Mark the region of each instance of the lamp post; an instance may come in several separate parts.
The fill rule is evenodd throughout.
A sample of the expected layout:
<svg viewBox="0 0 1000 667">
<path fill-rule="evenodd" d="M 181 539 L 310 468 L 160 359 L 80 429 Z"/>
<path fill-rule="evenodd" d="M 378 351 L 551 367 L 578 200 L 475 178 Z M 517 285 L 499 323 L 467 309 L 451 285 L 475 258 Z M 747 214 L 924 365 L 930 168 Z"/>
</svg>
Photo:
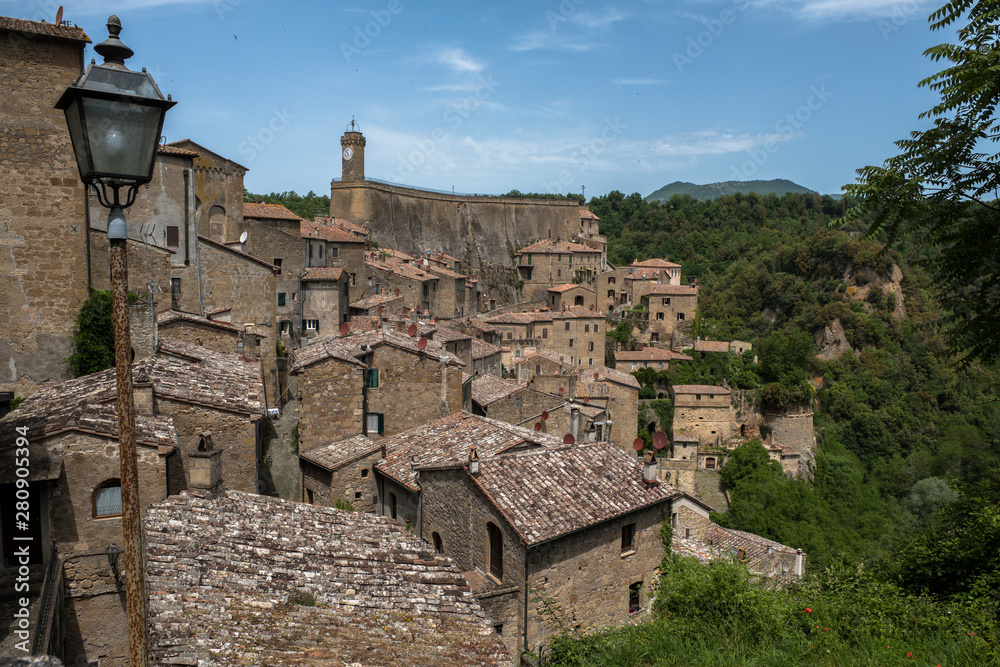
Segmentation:
<svg viewBox="0 0 1000 667">
<path fill-rule="evenodd" d="M 121 475 L 124 565 L 130 663 L 134 667 L 149 666 L 146 592 L 143 543 L 139 506 L 130 338 L 127 301 L 127 231 L 124 210 L 134 202 L 138 187 L 150 182 L 165 112 L 176 103 L 164 98 L 149 73 L 130 71 L 124 63 L 134 52 L 117 38 L 122 28 L 119 19 L 113 15 L 108 20 L 109 38 L 93 49 L 106 60 L 101 66 L 92 62 L 80 78 L 64 92 L 55 107 L 64 111 L 81 179 L 88 186 L 94 186 L 101 205 L 109 209 L 108 233 L 111 249 L 111 277 Z"/>
</svg>

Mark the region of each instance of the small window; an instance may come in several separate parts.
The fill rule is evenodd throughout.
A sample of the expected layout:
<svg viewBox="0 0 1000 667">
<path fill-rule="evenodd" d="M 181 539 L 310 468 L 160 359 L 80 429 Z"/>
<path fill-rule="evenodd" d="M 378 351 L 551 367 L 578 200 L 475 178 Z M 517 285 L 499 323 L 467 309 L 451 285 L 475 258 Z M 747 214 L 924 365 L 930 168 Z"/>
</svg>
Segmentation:
<svg viewBox="0 0 1000 667">
<path fill-rule="evenodd" d="M 279 322 L 279 330 L 281 334 L 287 335 L 291 335 L 291 322 L 286 320 Z"/>
<path fill-rule="evenodd" d="M 663 312 L 657 312 L 656 317 L 657 320 L 664 320 L 665 318 L 665 313 Z"/>
<path fill-rule="evenodd" d="M 280 291 L 277 295 L 277 307 L 284 307 L 286 304 L 286 293 Z"/>
<path fill-rule="evenodd" d="M 589 324 L 585 324 L 584 329 L 584 333 L 589 333 L 590 331 L 590 326 Z"/>
<path fill-rule="evenodd" d="M 370 470 L 366 468 L 361 470 L 360 478 L 368 478 Z"/>
<path fill-rule="evenodd" d="M 177 226 L 170 225 L 166 227 L 166 243 L 168 247 L 179 247 L 179 227 Z"/>
<path fill-rule="evenodd" d="M 593 327 L 594 334 L 595 333 L 599 333 L 599 325 L 597 324 L 596 323 Z"/>
<path fill-rule="evenodd" d="M 324 246 L 325 245 L 321 244 L 318 247 L 318 252 L 319 258 L 323 259 L 324 253 Z"/>
<path fill-rule="evenodd" d="M 613 276 L 612 276 L 608 278 L 608 284 L 611 285 L 616 283 L 616 278 Z M 613 289 L 611 293 L 612 295 L 613 293 Z"/>
<path fill-rule="evenodd" d="M 171 294 L 175 296 L 181 295 L 181 278 L 177 277 L 171 279 Z"/>
<path fill-rule="evenodd" d="M 507 334 L 507 340 L 512 340 L 513 336 L 513 332 L 512 331 L 508 331 Z"/>
<path fill-rule="evenodd" d="M 564 329 L 565 331 L 569 331 L 570 329 L 570 325 L 569 321 L 566 321 L 564 324 Z"/>
<path fill-rule="evenodd" d="M 340 257 L 339 256 L 339 248 L 335 246 L 331 246 L 329 250 L 329 257 L 334 258 Z"/>
<path fill-rule="evenodd" d="M 670 305 L 670 298 L 662 298 L 662 305 L 666 306 Z"/>
<path fill-rule="evenodd" d="M 607 295 L 609 299 L 614 299 L 615 297 L 615 290 L 613 289 L 609 289 Z"/>
<path fill-rule="evenodd" d="M 540 374 L 541 370 L 541 366 L 540 364 L 536 364 L 535 367 L 535 375 Z"/>
<path fill-rule="evenodd" d="M 272 263 L 276 268 L 277 266 L 277 270 L 276 275 L 281 275 L 282 258 L 274 258 Z"/>
<path fill-rule="evenodd" d="M 502 624 L 495 624 L 493 627 L 496 634 L 503 636 L 503 629 L 504 625 Z"/>
<path fill-rule="evenodd" d="M 306 502 L 309 504 L 314 504 L 314 493 L 313 489 L 306 487 Z"/>
<path fill-rule="evenodd" d="M 384 415 L 381 413 L 366 413 L 366 426 L 367 434 L 372 434 L 376 433 L 380 434 L 384 434 Z"/>
<path fill-rule="evenodd" d="M 93 516 L 96 518 L 114 517 L 122 515 L 122 505 L 121 484 L 119 479 L 113 479 L 105 482 L 95 489 L 93 496 Z"/>
<path fill-rule="evenodd" d="M 489 573 L 498 580 L 502 581 L 503 577 L 503 540 L 502 533 L 499 527 L 492 523 L 488 523 L 487 528 L 489 543 Z"/>
<path fill-rule="evenodd" d="M 591 366 L 595 365 L 593 363 L 593 358 L 589 358 L 589 365 Z"/>
<path fill-rule="evenodd" d="M 622 553 L 628 553 L 635 550 L 635 530 L 636 524 L 632 523 L 623 525 L 621 535 L 621 549 Z"/>
<path fill-rule="evenodd" d="M 690 527 L 685 527 L 685 538 L 690 538 Z"/>
<path fill-rule="evenodd" d="M 673 512 L 672 515 L 671 520 L 671 524 L 672 528 L 676 528 L 678 524 L 678 516 L 676 512 Z"/>
<path fill-rule="evenodd" d="M 557 269 L 557 277 L 561 277 L 561 269 Z"/>
<path fill-rule="evenodd" d="M 443 542 L 441 537 L 439 533 L 433 531 L 432 536 L 432 540 L 434 549 L 440 553 L 443 553 Z"/>
<path fill-rule="evenodd" d="M 594 351 L 594 341 L 593 343 L 592 341 L 588 343 L 588 351 Z"/>
<path fill-rule="evenodd" d="M 367 381 L 366 386 L 370 388 L 379 388 L 379 369 L 372 368 L 367 370 Z"/>
<path fill-rule="evenodd" d="M 681 321 L 685 320 L 685 315 L 683 312 L 679 312 L 678 314 L 677 312 L 677 320 Z"/>
<path fill-rule="evenodd" d="M 641 609 L 641 596 L 642 580 L 631 584 L 629 587 L 629 613 L 632 614 L 638 613 Z"/>
<path fill-rule="evenodd" d="M 651 342 L 659 342 L 659 337 L 658 339 L 659 334 L 655 332 L 651 334 Z"/>
<path fill-rule="evenodd" d="M 548 332 L 547 328 L 543 328 L 542 331 L 542 339 L 547 339 L 548 337 Z"/>
<path fill-rule="evenodd" d="M 362 496 L 362 492 L 359 491 L 354 493 L 354 499 L 357 500 L 361 500 Z"/>
<path fill-rule="evenodd" d="M 575 340 L 574 339 L 570 339 L 569 342 L 569 347 L 574 347 Z"/>
<path fill-rule="evenodd" d="M 319 321 L 315 319 L 309 319 L 305 321 L 305 329 L 308 330 L 318 331 Z"/>
</svg>

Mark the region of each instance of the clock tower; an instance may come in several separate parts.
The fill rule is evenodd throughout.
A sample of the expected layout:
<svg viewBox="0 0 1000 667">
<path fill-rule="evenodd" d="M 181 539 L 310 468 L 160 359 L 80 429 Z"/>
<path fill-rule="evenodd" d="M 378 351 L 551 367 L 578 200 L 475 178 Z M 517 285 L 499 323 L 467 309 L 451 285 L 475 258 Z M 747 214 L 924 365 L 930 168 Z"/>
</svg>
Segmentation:
<svg viewBox="0 0 1000 667">
<path fill-rule="evenodd" d="M 353 118 L 350 125 L 341 138 L 342 152 L 342 182 L 357 182 L 364 181 L 364 149 L 366 140 Z"/>
</svg>

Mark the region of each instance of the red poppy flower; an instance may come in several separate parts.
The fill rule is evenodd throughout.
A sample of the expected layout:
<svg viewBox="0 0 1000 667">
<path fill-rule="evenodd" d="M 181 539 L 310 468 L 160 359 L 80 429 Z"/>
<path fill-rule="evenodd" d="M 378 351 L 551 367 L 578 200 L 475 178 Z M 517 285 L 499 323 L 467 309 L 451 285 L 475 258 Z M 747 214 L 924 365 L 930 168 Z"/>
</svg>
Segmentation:
<svg viewBox="0 0 1000 667">
<path fill-rule="evenodd" d="M 812 612 L 811 608 L 805 608 L 805 613 L 812 613 Z"/>
</svg>

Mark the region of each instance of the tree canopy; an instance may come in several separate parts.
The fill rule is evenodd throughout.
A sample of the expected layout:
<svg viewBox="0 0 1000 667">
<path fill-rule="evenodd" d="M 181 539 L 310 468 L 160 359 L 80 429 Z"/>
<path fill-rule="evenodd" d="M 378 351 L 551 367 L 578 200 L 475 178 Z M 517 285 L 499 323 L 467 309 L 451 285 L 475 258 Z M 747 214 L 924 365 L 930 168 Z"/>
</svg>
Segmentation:
<svg viewBox="0 0 1000 667">
<path fill-rule="evenodd" d="M 996 143 L 1000 138 L 1000 123 L 996 111 L 1000 96 L 1000 79 L 996 76 L 1000 63 L 1000 3 L 995 0 L 952 0 L 931 15 L 931 28 L 938 31 L 966 18 L 966 24 L 957 31 L 958 44 L 939 44 L 924 52 L 931 60 L 948 63 L 944 69 L 918 84 L 940 94 L 942 100 L 919 117 L 934 121 L 931 128 L 911 133 L 909 138 L 895 142 L 901 152 L 885 161 L 883 165 L 860 168 L 858 183 L 845 188 L 856 204 L 841 221 L 862 218 L 871 222 L 868 233 L 885 232 L 890 242 L 907 235 L 914 236 L 934 249 L 927 261 L 937 282 L 937 289 L 951 311 L 946 317 L 952 350 L 963 355 L 967 361 L 995 361 L 1000 354 L 1000 205 L 997 200 L 1000 184 Z"/>
</svg>

